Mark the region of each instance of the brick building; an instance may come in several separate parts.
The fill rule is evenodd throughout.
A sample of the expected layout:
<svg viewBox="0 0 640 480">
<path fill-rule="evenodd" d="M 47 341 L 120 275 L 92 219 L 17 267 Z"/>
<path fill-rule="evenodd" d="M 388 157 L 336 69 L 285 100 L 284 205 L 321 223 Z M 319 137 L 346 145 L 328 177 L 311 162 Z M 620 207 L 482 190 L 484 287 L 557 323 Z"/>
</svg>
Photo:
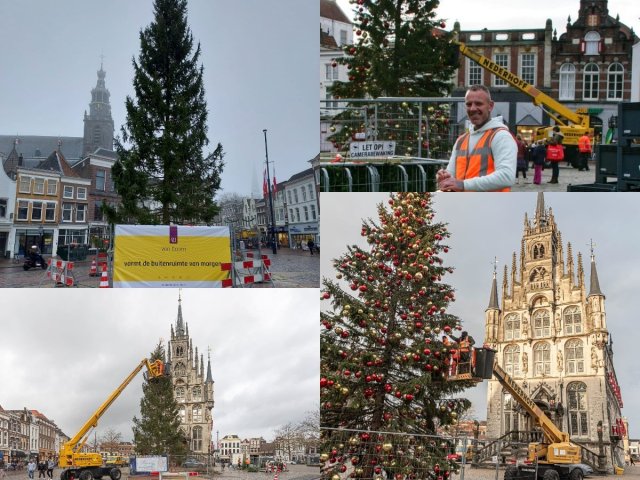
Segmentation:
<svg viewBox="0 0 640 480">
<path fill-rule="evenodd" d="M 613 352 L 606 321 L 605 296 L 599 284 L 593 250 L 591 254 L 589 283 L 586 278 L 580 252 L 575 265 L 571 244 L 563 245 L 562 238 L 551 209 L 545 207 L 543 194 L 539 192 L 535 213 L 531 221 L 525 213 L 524 232 L 521 244 L 518 269 L 514 252 L 510 274 L 505 266 L 500 302 L 495 272 L 488 306 L 485 312 L 485 342 L 495 349 L 497 362 L 553 421 L 574 440 L 597 454 L 602 446 L 606 454 L 608 470 L 612 470 L 613 465 L 624 465 L 624 453 L 621 441 L 623 435 L 621 409 L 622 401 L 613 363 Z M 488 386 L 487 437 L 494 439 L 511 432 L 536 432 L 535 420 L 527 415 L 496 380 L 491 379 Z"/>
<path fill-rule="evenodd" d="M 590 115 L 597 140 L 606 134 L 611 118 L 617 114 L 617 102 L 631 100 L 632 51 L 639 38 L 620 19 L 609 16 L 607 0 L 580 0 L 578 15 L 574 22 L 569 15 L 565 33 L 560 34 L 549 19 L 543 28 L 465 31 L 457 21 L 454 26 L 460 40 L 573 110 L 581 109 Z M 465 57 L 461 55 L 459 69 L 454 81 L 453 96 L 462 96 L 469 85 L 482 84 L 490 88 L 496 105 L 494 115 L 502 115 L 512 132 L 522 133 L 525 138 L 530 138 L 533 127 L 552 124 L 549 117 L 538 107 L 534 106 L 529 96 L 512 87 Z M 462 109 L 457 112 L 457 121 L 463 125 L 467 114 Z"/>
</svg>

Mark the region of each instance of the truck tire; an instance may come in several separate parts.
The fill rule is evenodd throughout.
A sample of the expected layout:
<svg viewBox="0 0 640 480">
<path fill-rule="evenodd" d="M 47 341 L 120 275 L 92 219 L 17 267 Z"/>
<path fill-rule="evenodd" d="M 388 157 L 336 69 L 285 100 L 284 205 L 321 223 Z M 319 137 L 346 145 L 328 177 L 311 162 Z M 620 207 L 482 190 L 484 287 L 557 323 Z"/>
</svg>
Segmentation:
<svg viewBox="0 0 640 480">
<path fill-rule="evenodd" d="M 120 480 L 121 476 L 121 472 L 119 468 L 113 468 L 109 471 L 109 475 L 111 479 L 112 480 Z"/>
<path fill-rule="evenodd" d="M 578 468 L 576 468 L 570 472 L 569 479 L 572 480 L 583 480 L 584 476 L 582 469 Z"/>
<path fill-rule="evenodd" d="M 504 475 L 504 480 L 511 480 L 519 478 L 519 472 L 517 467 L 511 465 L 506 468 Z"/>
<path fill-rule="evenodd" d="M 559 480 L 559 475 L 557 471 L 552 469 L 550 469 L 545 472 L 543 476 L 543 480 Z"/>
<path fill-rule="evenodd" d="M 93 473 L 89 470 L 82 470 L 79 475 L 79 480 L 93 480 Z"/>
</svg>

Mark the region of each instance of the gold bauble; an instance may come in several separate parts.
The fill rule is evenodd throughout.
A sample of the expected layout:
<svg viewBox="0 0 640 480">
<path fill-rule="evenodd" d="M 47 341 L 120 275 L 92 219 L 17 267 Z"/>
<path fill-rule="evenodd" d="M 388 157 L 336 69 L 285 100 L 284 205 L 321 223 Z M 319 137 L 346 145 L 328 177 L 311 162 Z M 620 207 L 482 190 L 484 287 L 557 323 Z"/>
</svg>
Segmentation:
<svg viewBox="0 0 640 480">
<path fill-rule="evenodd" d="M 393 449 L 393 445 L 390 443 L 384 443 L 382 447 L 385 452 L 389 452 Z"/>
</svg>

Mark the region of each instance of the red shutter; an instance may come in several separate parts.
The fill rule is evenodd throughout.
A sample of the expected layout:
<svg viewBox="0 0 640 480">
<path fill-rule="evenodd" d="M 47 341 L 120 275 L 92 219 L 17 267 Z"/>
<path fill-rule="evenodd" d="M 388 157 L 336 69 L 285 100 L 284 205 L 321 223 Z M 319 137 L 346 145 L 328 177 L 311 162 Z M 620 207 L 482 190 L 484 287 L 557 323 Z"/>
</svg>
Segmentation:
<svg viewBox="0 0 640 480">
<path fill-rule="evenodd" d="M 580 51 L 583 55 L 585 53 L 586 49 L 586 44 L 584 40 L 581 40 L 580 43 Z"/>
<path fill-rule="evenodd" d="M 598 53 L 603 53 L 604 51 L 604 39 L 600 39 L 598 46 Z"/>
</svg>

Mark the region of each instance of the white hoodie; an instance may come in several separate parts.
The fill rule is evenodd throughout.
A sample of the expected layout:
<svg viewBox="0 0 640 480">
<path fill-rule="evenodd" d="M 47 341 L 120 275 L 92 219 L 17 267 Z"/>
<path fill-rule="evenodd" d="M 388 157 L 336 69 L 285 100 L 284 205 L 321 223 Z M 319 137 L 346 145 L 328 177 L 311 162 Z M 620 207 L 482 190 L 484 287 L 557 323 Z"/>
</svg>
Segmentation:
<svg viewBox="0 0 640 480">
<path fill-rule="evenodd" d="M 491 145 L 491 149 L 494 161 L 495 171 L 488 175 L 464 180 L 464 187 L 465 191 L 493 191 L 512 186 L 515 182 L 517 159 L 517 145 L 512 135 L 508 130 L 504 129 L 497 132 L 493 138 Z M 471 152 L 484 132 L 489 129 L 500 127 L 506 127 L 502 121 L 502 117 L 498 116 L 491 119 L 476 131 L 473 125 L 470 130 L 469 145 L 469 152 Z M 457 151 L 453 150 L 450 160 L 446 170 L 455 178 L 455 168 Z"/>
</svg>

